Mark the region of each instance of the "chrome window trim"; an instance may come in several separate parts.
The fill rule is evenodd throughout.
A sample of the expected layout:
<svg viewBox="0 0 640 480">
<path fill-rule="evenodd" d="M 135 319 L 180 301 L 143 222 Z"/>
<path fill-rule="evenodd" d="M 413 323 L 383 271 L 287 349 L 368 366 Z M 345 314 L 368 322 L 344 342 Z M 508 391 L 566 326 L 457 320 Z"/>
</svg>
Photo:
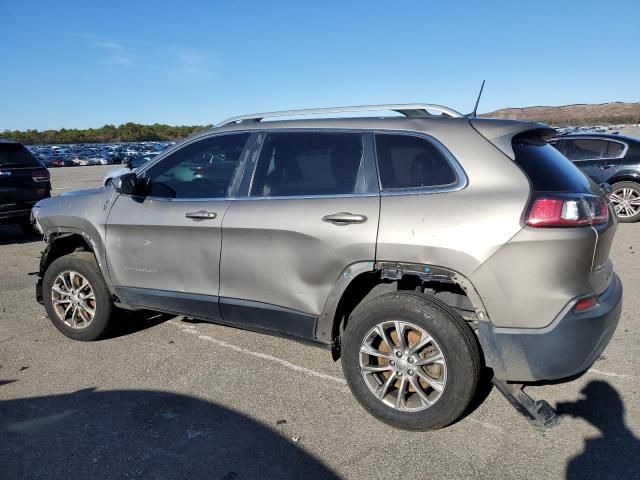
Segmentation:
<svg viewBox="0 0 640 480">
<path fill-rule="evenodd" d="M 439 140 L 428 134 L 422 132 L 414 131 L 381 130 L 377 129 L 372 131 L 374 138 L 374 152 L 378 174 L 378 180 L 381 196 L 391 196 L 410 195 L 429 194 L 453 192 L 461 190 L 467 187 L 469 182 L 466 173 L 458 161 Z M 434 145 L 443 155 L 453 169 L 457 180 L 454 184 L 422 187 L 411 187 L 383 189 L 381 181 L 380 170 L 377 154 L 377 147 L 375 144 L 375 137 L 377 134 L 386 135 L 401 135 L 418 137 Z"/>
<path fill-rule="evenodd" d="M 588 136 L 582 136 L 578 137 L 573 137 L 553 139 L 558 141 L 562 140 L 566 141 L 569 140 L 573 141 L 578 140 L 589 140 L 606 141 L 621 144 L 624 146 L 622 153 L 616 157 L 609 157 L 591 158 L 571 160 L 569 161 L 576 162 L 589 162 L 601 160 L 615 160 L 622 159 L 626 156 L 629 146 L 625 141 L 609 138 L 598 137 Z"/>
<path fill-rule="evenodd" d="M 201 198 L 171 198 L 167 197 L 147 196 L 143 196 L 144 200 L 159 201 L 171 203 L 172 202 L 198 202 L 227 201 L 231 201 L 237 199 L 234 197 L 223 197 Z M 141 196 L 129 195 L 124 195 L 122 196 L 137 197 Z"/>
<path fill-rule="evenodd" d="M 378 197 L 379 193 L 354 193 L 350 194 L 334 194 L 312 195 L 279 196 L 241 197 L 237 197 L 232 200 L 236 201 L 247 201 L 270 200 L 299 200 L 322 199 L 347 198 L 368 197 Z"/>
</svg>

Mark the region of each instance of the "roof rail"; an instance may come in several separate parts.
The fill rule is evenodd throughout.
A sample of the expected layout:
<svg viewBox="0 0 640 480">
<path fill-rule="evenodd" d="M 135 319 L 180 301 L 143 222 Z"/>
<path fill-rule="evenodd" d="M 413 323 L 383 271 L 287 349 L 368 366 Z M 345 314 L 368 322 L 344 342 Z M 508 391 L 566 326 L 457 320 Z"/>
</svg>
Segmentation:
<svg viewBox="0 0 640 480">
<path fill-rule="evenodd" d="M 427 117 L 434 116 L 428 111 L 434 111 L 449 117 L 462 117 L 462 114 L 450 108 L 444 106 L 433 104 L 385 104 L 381 105 L 369 105 L 307 109 L 261 113 L 232 117 L 217 124 L 215 128 L 230 124 L 245 122 L 259 122 L 266 118 L 323 114 L 336 113 L 386 111 L 394 111 L 408 117 Z"/>
</svg>

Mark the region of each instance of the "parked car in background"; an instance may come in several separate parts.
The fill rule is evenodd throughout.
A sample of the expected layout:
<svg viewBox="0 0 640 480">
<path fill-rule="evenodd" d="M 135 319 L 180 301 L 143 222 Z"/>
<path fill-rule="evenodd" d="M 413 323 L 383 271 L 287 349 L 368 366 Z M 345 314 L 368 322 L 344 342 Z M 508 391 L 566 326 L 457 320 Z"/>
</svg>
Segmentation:
<svg viewBox="0 0 640 480">
<path fill-rule="evenodd" d="M 43 163 L 39 160 L 20 143 L 0 141 L 0 224 L 18 224 L 27 233 L 34 233 L 30 219 L 31 209 L 36 202 L 50 196 L 51 186 L 49 173 Z"/>
<path fill-rule="evenodd" d="M 527 382 L 568 380 L 588 369 L 601 354 L 614 334 L 621 311 L 622 285 L 608 257 L 618 223 L 601 190 L 546 141 L 555 131 L 539 123 L 466 117 L 447 107 L 420 104 L 351 107 L 249 115 L 229 119 L 213 129 L 193 136 L 155 160 L 113 180 L 113 188 L 76 191 L 37 203 L 32 215 L 48 242 L 40 263 L 36 294 L 56 328 L 70 338 L 87 341 L 103 337 L 119 316 L 118 308 L 160 311 L 292 338 L 330 350 L 334 359 L 340 358 L 349 388 L 367 411 L 395 427 L 413 430 L 439 429 L 457 420 L 475 398 L 484 365 L 490 367 L 499 390 L 542 426 L 554 418 L 549 404 L 531 399 L 522 389 Z M 376 117 L 274 121 L 277 116 L 324 115 L 375 112 Z M 405 116 L 380 117 L 378 111 L 393 111 Z"/>
<path fill-rule="evenodd" d="M 611 185 L 610 199 L 620 222 L 634 222 L 640 220 L 640 139 L 623 135 L 600 133 L 586 133 L 582 134 L 569 134 L 556 137 L 549 142 L 598 184 L 606 183 Z"/>
<path fill-rule="evenodd" d="M 115 178 L 126 173 L 134 171 L 148 162 L 155 154 L 151 156 L 142 156 L 133 158 L 125 162 L 125 166 L 111 171 L 104 175 L 102 179 L 102 185 L 106 186 L 110 185 Z"/>
</svg>

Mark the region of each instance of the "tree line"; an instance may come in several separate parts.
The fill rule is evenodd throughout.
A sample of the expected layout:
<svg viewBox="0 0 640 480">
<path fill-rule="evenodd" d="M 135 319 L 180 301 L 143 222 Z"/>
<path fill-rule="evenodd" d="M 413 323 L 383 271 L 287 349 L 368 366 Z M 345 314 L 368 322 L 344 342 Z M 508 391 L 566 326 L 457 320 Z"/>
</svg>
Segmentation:
<svg viewBox="0 0 640 480">
<path fill-rule="evenodd" d="M 191 134 L 211 127 L 211 125 L 201 126 L 173 126 L 156 123 L 152 125 L 135 124 L 130 122 L 118 126 L 112 125 L 106 125 L 101 128 L 45 130 L 41 131 L 32 129 L 26 130 L 6 130 L 0 133 L 0 138 L 8 140 L 18 141 L 28 145 L 45 144 L 95 143 L 150 141 L 164 141 L 181 139 Z"/>
</svg>

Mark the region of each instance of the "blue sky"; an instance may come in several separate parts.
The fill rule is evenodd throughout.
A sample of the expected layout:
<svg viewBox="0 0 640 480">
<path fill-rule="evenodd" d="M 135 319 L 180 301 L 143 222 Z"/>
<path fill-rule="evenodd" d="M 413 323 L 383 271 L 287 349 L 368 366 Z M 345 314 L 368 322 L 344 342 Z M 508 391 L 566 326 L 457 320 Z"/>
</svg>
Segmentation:
<svg viewBox="0 0 640 480">
<path fill-rule="evenodd" d="M 428 102 L 445 104 L 465 112 L 471 109 L 482 78 L 488 81 L 479 111 L 509 106 L 552 105 L 616 101 L 640 101 L 640 1 L 439 2 L 435 1 L 231 1 L 60 1 L 0 0 L 0 59 L 0 129 L 84 128 L 125 122 L 183 124 L 209 124 L 237 114 L 284 109 L 371 103 Z"/>
</svg>

